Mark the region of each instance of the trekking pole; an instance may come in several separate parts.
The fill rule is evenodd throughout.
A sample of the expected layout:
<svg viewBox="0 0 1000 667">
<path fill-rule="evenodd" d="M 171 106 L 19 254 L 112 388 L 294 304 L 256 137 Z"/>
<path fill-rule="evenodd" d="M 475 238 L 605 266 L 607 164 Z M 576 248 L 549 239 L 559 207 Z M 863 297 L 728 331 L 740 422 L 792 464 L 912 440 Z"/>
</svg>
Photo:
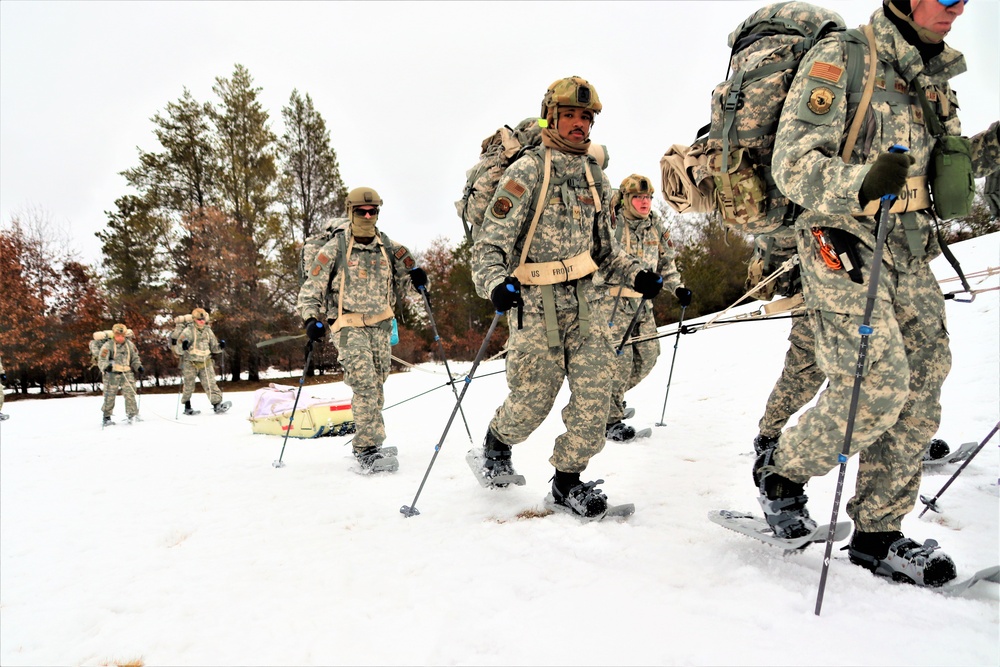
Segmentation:
<svg viewBox="0 0 1000 667">
<path fill-rule="evenodd" d="M 426 286 L 422 286 L 417 290 L 421 292 L 437 346 L 442 359 L 451 384 L 455 398 L 458 400 L 458 393 L 453 381 L 448 362 L 436 325 L 427 291 Z M 470 443 L 474 442 L 465 416 L 459 404 L 459 410 L 469 438 Z"/>
<path fill-rule="evenodd" d="M 672 361 L 671 362 L 663 405 L 661 412 L 661 417 L 660 421 L 656 423 L 656 426 L 666 426 L 664 419 L 666 405 L 672 380 L 672 376 L 676 359 L 679 341 L 683 328 L 683 324 L 686 308 L 688 306 L 682 306 L 676 333 L 675 343 L 673 349 Z"/>
<path fill-rule="evenodd" d="M 631 336 L 632 332 L 636 325 L 636 323 L 647 301 L 648 300 L 644 297 L 637 308 L 626 330 L 622 340 L 616 348 L 616 356 L 620 356 L 626 343 Z"/>
<path fill-rule="evenodd" d="M 497 310 L 471 368 L 464 381 L 465 385 L 462 391 L 458 396 L 456 404 L 448 420 L 440 439 L 436 445 L 430 462 L 411 504 L 401 506 L 400 511 L 407 518 L 420 514 L 416 504 L 449 430 L 460 407 L 462 401 L 474 376 L 476 370 L 484 355 L 499 320 L 503 313 Z"/>
<path fill-rule="evenodd" d="M 956 471 L 933 498 L 929 499 L 922 495 L 919 496 L 920 501 L 926 505 L 926 506 L 918 516 L 919 519 L 929 510 L 939 513 L 942 511 L 937 507 L 936 502 L 945 491 L 979 452 L 980 452 L 987 443 L 1000 429 L 1000 420 Z"/>
<path fill-rule="evenodd" d="M 608 324 L 609 328 L 613 326 L 614 320 L 621 298 L 621 289 L 620 286 L 614 302 L 612 312 Z"/>
<path fill-rule="evenodd" d="M 890 194 L 882 196 L 877 226 L 876 243 L 872 258 L 863 321 L 859 328 L 861 336 L 850 405 L 848 414 L 843 447 L 838 457 L 839 463 L 839 472 L 829 530 L 826 543 L 814 615 L 820 615 L 835 535 L 837 521 L 857 410 L 870 335 L 872 334 L 871 319 L 877 294 L 884 248 L 888 230 L 889 209 L 897 196 Z M 898 153 L 907 152 L 906 148 L 894 144 L 888 151 Z"/>
<path fill-rule="evenodd" d="M 309 367 L 313 350 L 313 342 L 311 339 L 307 344 L 307 355 L 305 365 L 300 379 L 299 386 L 290 416 L 280 455 L 278 460 L 272 462 L 273 467 L 278 468 L 284 467 L 283 459 L 283 455 L 288 438 L 293 426 L 294 416 L 304 383 L 307 370 Z"/>
<path fill-rule="evenodd" d="M 179 407 L 181 400 L 181 396 L 183 388 L 183 379 L 182 377 L 179 387 L 177 397 L 177 404 L 175 410 L 175 421 L 179 419 Z"/>
</svg>

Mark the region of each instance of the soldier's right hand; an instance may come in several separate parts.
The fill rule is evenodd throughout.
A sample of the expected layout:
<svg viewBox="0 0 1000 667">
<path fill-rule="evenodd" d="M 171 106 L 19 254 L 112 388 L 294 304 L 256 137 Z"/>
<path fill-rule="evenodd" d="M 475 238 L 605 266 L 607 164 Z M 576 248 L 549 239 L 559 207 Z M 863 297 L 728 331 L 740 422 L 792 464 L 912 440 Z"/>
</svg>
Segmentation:
<svg viewBox="0 0 1000 667">
<path fill-rule="evenodd" d="M 521 286 L 519 281 L 516 277 L 508 276 L 504 281 L 496 286 L 491 292 L 490 299 L 497 312 L 505 312 L 515 307 L 520 307 L 523 303 L 521 296 Z"/>
<path fill-rule="evenodd" d="M 886 195 L 898 196 L 906 183 L 908 169 L 914 161 L 913 157 L 906 153 L 885 152 L 878 155 L 861 185 L 859 193 L 859 201 L 863 206 L 871 201 L 879 199 Z"/>
<path fill-rule="evenodd" d="M 185 351 L 189 350 L 190 344 L 188 340 L 183 340 L 182 343 L 182 349 Z"/>
<path fill-rule="evenodd" d="M 305 323 L 305 331 L 310 341 L 317 341 L 321 339 L 325 336 L 327 329 L 326 325 L 315 318 L 309 318 Z"/>
<path fill-rule="evenodd" d="M 113 366 L 112 364 L 108 364 L 104 370 L 107 373 L 111 373 L 113 370 Z"/>
</svg>

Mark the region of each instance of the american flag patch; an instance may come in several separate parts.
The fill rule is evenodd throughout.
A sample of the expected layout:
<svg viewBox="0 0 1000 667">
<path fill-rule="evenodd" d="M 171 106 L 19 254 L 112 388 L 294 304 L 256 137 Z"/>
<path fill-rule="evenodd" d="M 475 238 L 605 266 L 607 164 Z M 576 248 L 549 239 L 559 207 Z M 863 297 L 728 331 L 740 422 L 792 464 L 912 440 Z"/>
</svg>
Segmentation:
<svg viewBox="0 0 1000 667">
<path fill-rule="evenodd" d="M 836 84 L 839 83 L 845 69 L 831 63 L 817 61 L 810 67 L 809 76 L 811 77 L 829 81 Z"/>
<path fill-rule="evenodd" d="M 519 198 L 523 196 L 527 189 L 522 185 L 513 180 L 508 180 L 506 184 L 504 185 L 504 189 L 515 197 Z"/>
</svg>

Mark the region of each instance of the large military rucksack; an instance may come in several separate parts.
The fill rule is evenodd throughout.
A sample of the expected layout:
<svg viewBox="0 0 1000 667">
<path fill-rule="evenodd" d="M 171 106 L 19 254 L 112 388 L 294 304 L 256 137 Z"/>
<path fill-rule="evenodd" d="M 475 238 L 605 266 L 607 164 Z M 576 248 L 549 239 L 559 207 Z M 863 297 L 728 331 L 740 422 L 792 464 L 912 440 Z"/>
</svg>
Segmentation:
<svg viewBox="0 0 1000 667">
<path fill-rule="evenodd" d="M 340 228 L 346 226 L 349 222 L 349 218 L 334 218 L 321 225 L 320 230 L 306 239 L 300 252 L 300 287 L 305 282 L 309 268 L 319 251 L 333 236 L 335 231 Z"/>
<path fill-rule="evenodd" d="M 170 335 L 170 342 L 169 347 L 171 351 L 177 358 L 181 358 L 184 352 L 179 338 L 186 325 L 194 321 L 192 314 L 188 313 L 174 318 L 174 327 Z"/>
<path fill-rule="evenodd" d="M 700 138 L 692 148 L 703 142 L 708 170 L 714 182 L 713 202 L 724 223 L 742 232 L 753 234 L 767 233 L 792 222 L 802 210 L 786 198 L 776 186 L 771 173 L 771 160 L 780 115 L 792 81 L 805 54 L 820 40 L 832 34 L 840 35 L 847 50 L 848 123 L 852 121 L 859 103 L 867 104 L 860 93 L 868 78 L 864 63 L 864 48 L 871 42 L 860 29 L 847 30 L 843 19 L 835 12 L 809 3 L 792 1 L 767 5 L 754 12 L 728 36 L 731 53 L 727 78 L 712 92 L 710 124 L 699 131 Z"/>
<path fill-rule="evenodd" d="M 482 141 L 479 161 L 465 173 L 467 177 L 462 198 L 455 202 L 457 213 L 462 221 L 467 240 L 475 240 L 476 234 L 484 221 L 487 208 L 492 200 L 503 174 L 508 167 L 528 152 L 541 146 L 541 130 L 538 117 L 524 118 L 513 130 L 506 124 Z M 608 162 L 607 146 L 591 143 L 588 153 L 594 157 L 601 169 L 606 169 Z M 537 203 L 537 192 L 531 206 L 532 213 Z"/>
</svg>

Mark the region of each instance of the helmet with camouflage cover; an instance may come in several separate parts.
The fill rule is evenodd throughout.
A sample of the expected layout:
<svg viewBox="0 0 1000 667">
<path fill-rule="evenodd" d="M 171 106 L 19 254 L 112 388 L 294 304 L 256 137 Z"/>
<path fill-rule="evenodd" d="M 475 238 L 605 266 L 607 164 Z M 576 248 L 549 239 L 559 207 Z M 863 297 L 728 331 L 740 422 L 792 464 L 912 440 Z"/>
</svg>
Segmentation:
<svg viewBox="0 0 1000 667">
<path fill-rule="evenodd" d="M 350 191 L 347 196 L 347 216 L 350 218 L 355 207 L 368 205 L 371 206 L 380 207 L 383 202 L 381 198 L 373 188 L 365 187 L 359 187 Z"/>
<path fill-rule="evenodd" d="M 634 196 L 641 195 L 646 195 L 652 197 L 655 191 L 651 180 L 647 177 L 637 174 L 631 174 L 622 181 L 619 187 L 619 197 L 627 214 L 634 218 L 646 218 L 649 214 L 643 215 L 635 208 L 632 200 Z"/>
<path fill-rule="evenodd" d="M 208 314 L 206 310 L 200 307 L 193 309 L 191 314 L 194 321 L 201 320 L 207 322 L 209 319 Z"/>
<path fill-rule="evenodd" d="M 599 99 L 597 92 L 589 82 L 579 76 L 573 76 L 560 79 L 552 83 L 547 90 L 542 102 L 541 117 L 545 119 L 551 123 L 554 119 L 557 107 L 575 107 L 589 109 L 596 116 L 602 109 L 602 105 Z"/>
<path fill-rule="evenodd" d="M 112 330 L 113 335 L 118 335 L 125 336 L 127 331 L 127 327 L 122 323 L 117 323 L 113 325 Z"/>
</svg>

